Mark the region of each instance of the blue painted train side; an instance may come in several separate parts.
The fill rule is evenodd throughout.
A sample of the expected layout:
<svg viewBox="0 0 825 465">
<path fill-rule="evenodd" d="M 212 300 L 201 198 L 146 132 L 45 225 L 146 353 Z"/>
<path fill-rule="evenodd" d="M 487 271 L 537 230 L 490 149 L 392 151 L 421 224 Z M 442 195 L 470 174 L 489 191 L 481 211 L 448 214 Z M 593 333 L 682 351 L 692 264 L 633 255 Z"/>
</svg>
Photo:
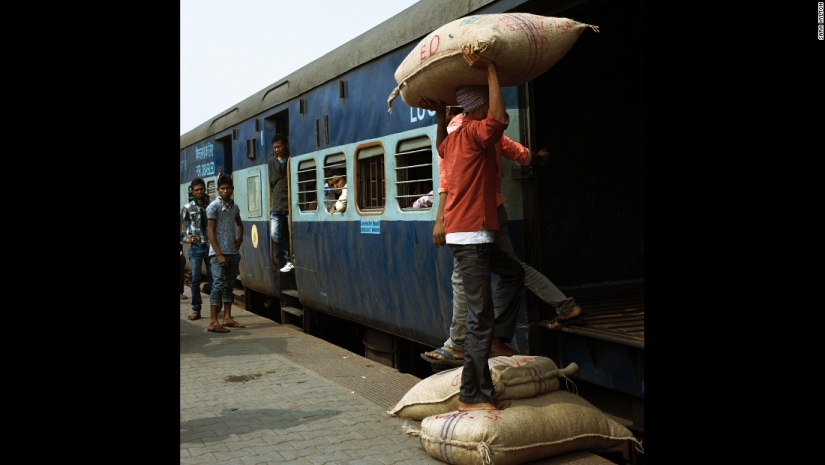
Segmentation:
<svg viewBox="0 0 825 465">
<path fill-rule="evenodd" d="M 399 15 L 222 112 L 181 137 L 179 206 L 189 200 L 188 186 L 193 177 L 203 177 L 214 200 L 218 173 L 231 173 L 245 228 L 239 283 L 246 295 L 247 310 L 259 312 L 280 308 L 272 317 L 281 322 L 302 314 L 295 323 L 311 334 L 326 316 L 357 325 L 368 354 L 373 346 L 393 354 L 377 360 L 410 372 L 420 350 L 440 346 L 446 338 L 452 314 L 452 256 L 447 248 L 435 248 L 431 242 L 435 208 L 411 209 L 412 200 L 439 185 L 435 139 L 435 115 L 395 99 L 392 113 L 387 112 L 387 96 L 396 85 L 394 71 L 420 39 L 442 25 L 462 16 L 513 11 L 571 18 L 601 27 L 600 35 L 584 34 L 568 55 L 545 74 L 524 85 L 503 89 L 510 122 L 506 135 L 534 150 L 546 146 L 552 154 L 548 166 L 521 167 L 502 159 L 502 185 L 511 239 L 518 255 L 596 313 L 599 308 L 641 308 L 641 332 L 632 317 L 621 317 L 621 334 L 599 330 L 550 333 L 529 324 L 553 316 L 552 307 L 528 295 L 512 345 L 525 354 L 548 354 L 564 365 L 575 361 L 580 367 L 579 379 L 623 396 L 612 413 L 630 419 L 643 431 L 644 367 L 643 348 L 644 232 L 643 1 L 477 0 L 458 2 L 422 0 Z M 278 132 L 289 136 L 290 238 L 296 271 L 282 274 L 270 240 L 267 158 L 271 157 L 270 138 Z M 324 183 L 336 166 L 346 170 L 349 207 L 342 213 L 327 213 Z"/>
</svg>

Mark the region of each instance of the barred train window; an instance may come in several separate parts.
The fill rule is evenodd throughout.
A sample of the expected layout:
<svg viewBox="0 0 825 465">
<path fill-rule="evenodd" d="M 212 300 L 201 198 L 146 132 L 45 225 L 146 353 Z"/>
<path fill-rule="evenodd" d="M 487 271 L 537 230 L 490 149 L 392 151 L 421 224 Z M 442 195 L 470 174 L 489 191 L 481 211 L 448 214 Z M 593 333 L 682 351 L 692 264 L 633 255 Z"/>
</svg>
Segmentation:
<svg viewBox="0 0 825 465">
<path fill-rule="evenodd" d="M 383 210 L 386 204 L 385 193 L 385 176 L 384 172 L 385 162 L 385 155 L 383 147 L 381 144 L 359 150 L 356 157 L 357 161 L 357 194 L 356 199 L 359 209 L 374 212 Z"/>
<path fill-rule="evenodd" d="M 331 179 L 335 173 L 341 173 L 349 179 L 346 172 L 346 162 L 345 155 L 342 153 L 327 156 L 324 161 L 324 183 L 323 187 L 324 195 L 324 207 L 327 212 L 336 201 L 337 197 L 331 185 Z"/>
<path fill-rule="evenodd" d="M 424 136 L 415 139 L 400 141 L 396 156 L 397 201 L 400 208 L 404 209 L 413 207 L 414 202 L 419 198 L 433 191 L 433 156 L 431 142 L 428 137 Z M 430 205 L 422 208 L 430 209 L 432 202 Z"/>
<path fill-rule="evenodd" d="M 262 204 L 262 196 L 260 176 L 259 174 L 248 176 L 247 181 L 247 210 L 250 217 L 259 217 L 263 216 L 261 204 Z"/>
<path fill-rule="evenodd" d="M 315 160 L 306 160 L 299 163 L 297 172 L 298 176 L 298 206 L 301 211 L 313 211 L 317 209 L 317 182 L 316 164 Z"/>
<path fill-rule="evenodd" d="M 207 182 L 207 193 L 209 197 L 210 201 L 210 202 L 213 201 L 217 198 L 217 194 L 216 181 L 214 180 Z"/>
</svg>

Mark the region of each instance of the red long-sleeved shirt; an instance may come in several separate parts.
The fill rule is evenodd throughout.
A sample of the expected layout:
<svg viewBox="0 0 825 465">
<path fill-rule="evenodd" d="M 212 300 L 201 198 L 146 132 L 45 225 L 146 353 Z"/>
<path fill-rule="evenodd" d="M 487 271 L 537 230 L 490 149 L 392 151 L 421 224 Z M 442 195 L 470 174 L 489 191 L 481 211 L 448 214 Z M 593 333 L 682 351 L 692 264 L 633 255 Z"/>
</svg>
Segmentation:
<svg viewBox="0 0 825 465">
<path fill-rule="evenodd" d="M 466 117 L 459 128 L 448 135 L 438 148 L 439 155 L 442 159 L 439 166 L 444 168 L 443 179 L 447 186 L 447 198 L 444 210 L 444 233 L 467 232 L 474 232 L 486 229 L 492 231 L 500 229 L 496 210 L 499 180 L 499 156 L 496 147 L 509 123 L 509 119 L 504 122 L 496 121 L 488 110 L 486 118 L 481 120 Z"/>
<path fill-rule="evenodd" d="M 522 166 L 529 165 L 532 161 L 532 156 L 530 150 L 526 147 L 504 135 L 503 134 L 498 144 L 499 154 L 504 157 L 517 163 Z M 503 174 L 501 168 L 501 159 L 497 156 L 498 172 L 497 195 L 497 206 L 503 204 L 506 199 L 501 193 L 501 181 Z M 449 188 L 446 182 L 445 170 L 440 157 L 438 161 L 439 167 L 439 173 L 440 185 L 438 194 L 448 192 Z M 464 118 L 463 112 L 452 118 L 447 128 L 449 134 L 462 125 Z"/>
</svg>

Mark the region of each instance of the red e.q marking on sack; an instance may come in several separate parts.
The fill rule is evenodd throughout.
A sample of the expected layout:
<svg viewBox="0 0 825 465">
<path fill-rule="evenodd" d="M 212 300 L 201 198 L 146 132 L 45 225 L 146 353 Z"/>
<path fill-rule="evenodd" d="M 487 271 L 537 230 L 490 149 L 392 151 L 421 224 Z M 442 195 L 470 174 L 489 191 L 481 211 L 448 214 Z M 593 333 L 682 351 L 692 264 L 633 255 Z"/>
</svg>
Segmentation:
<svg viewBox="0 0 825 465">
<path fill-rule="evenodd" d="M 423 61 L 432 56 L 436 54 L 440 46 L 440 35 L 435 35 L 430 39 L 429 44 L 423 44 L 419 51 L 420 56 L 420 60 Z M 429 45 L 429 50 L 427 50 L 427 45 Z"/>
</svg>

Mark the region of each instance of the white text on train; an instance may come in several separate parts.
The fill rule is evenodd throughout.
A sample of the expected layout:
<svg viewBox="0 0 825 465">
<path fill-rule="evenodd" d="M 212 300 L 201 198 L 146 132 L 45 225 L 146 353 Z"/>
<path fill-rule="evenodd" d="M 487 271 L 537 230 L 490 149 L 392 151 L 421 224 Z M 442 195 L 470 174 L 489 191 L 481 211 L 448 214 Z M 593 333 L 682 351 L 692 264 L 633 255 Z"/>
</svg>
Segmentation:
<svg viewBox="0 0 825 465">
<path fill-rule="evenodd" d="M 199 148 L 195 148 L 195 160 L 204 160 L 208 158 L 212 158 L 214 156 L 213 147 L 213 143 L 209 143 L 203 147 Z"/>
<path fill-rule="evenodd" d="M 431 117 L 436 115 L 435 111 L 420 108 L 410 107 L 410 123 L 415 122 L 421 120 L 423 120 L 427 113 Z"/>
</svg>

